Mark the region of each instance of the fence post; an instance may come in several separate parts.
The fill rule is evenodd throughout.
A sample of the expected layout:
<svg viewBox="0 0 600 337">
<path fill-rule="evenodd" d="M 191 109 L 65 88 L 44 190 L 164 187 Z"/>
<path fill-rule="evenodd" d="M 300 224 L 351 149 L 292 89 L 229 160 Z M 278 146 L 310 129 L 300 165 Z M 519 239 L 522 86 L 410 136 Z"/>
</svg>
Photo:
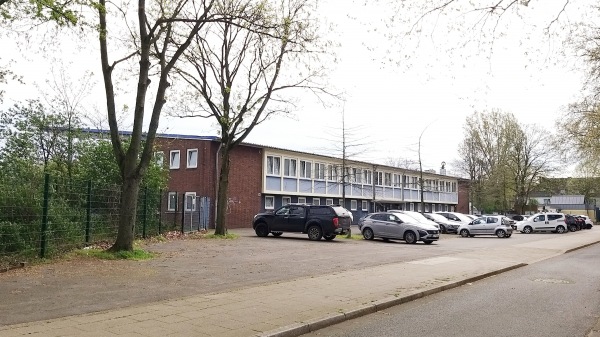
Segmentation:
<svg viewBox="0 0 600 337">
<path fill-rule="evenodd" d="M 183 196 L 181 211 L 181 233 L 184 234 L 185 232 L 184 226 L 185 218 L 185 203 L 186 201 L 185 194 L 182 194 Z"/>
<path fill-rule="evenodd" d="M 90 240 L 91 217 L 91 193 L 92 183 L 90 179 L 87 184 L 87 194 L 86 215 L 86 222 L 85 237 L 85 241 L 86 245 L 89 244 Z"/>
<path fill-rule="evenodd" d="M 144 187 L 144 198 L 143 213 L 143 217 L 142 222 L 143 220 L 142 227 L 143 225 L 142 235 L 143 239 L 146 239 L 147 221 L 147 217 L 148 191 L 148 186 Z"/>
<path fill-rule="evenodd" d="M 41 235 L 40 242 L 41 240 L 40 253 L 40 258 L 44 258 L 45 256 L 47 241 L 48 218 L 49 196 L 49 185 L 50 175 L 46 172 L 44 182 L 43 204 L 42 213 Z"/>
<path fill-rule="evenodd" d="M 162 212 L 162 203 L 163 193 L 162 189 L 159 189 L 159 200 L 158 225 L 158 233 L 160 236 L 161 232 L 161 228 Z"/>
</svg>

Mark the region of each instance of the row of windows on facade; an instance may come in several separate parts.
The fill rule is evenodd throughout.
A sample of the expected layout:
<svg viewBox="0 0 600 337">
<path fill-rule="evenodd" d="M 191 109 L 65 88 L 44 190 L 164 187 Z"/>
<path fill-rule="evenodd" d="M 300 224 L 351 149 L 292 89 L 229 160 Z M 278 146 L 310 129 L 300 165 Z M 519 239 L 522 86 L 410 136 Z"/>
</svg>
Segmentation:
<svg viewBox="0 0 600 337">
<path fill-rule="evenodd" d="M 187 163 L 186 168 L 197 168 L 198 162 L 198 149 L 187 149 Z M 169 169 L 180 169 L 180 150 L 171 150 L 169 160 Z M 155 152 L 156 163 L 161 166 L 164 164 L 164 156 L 163 152 Z"/>
<path fill-rule="evenodd" d="M 281 169 L 281 157 L 273 156 L 267 156 L 267 175 L 276 176 L 281 176 L 282 172 L 284 177 L 297 177 L 307 179 L 311 179 L 335 181 L 341 181 L 343 177 L 345 182 L 351 183 L 381 186 L 400 187 L 418 189 L 419 183 L 419 177 L 379 171 L 374 172 L 371 170 L 352 167 L 345 167 L 345 171 L 339 165 L 314 162 L 289 158 L 283 158 L 283 173 Z M 457 182 L 443 181 L 428 179 L 424 179 L 423 184 L 424 190 L 429 190 L 445 192 L 457 192 Z"/>
<path fill-rule="evenodd" d="M 435 206 L 430 207 L 430 204 L 425 204 L 425 212 L 438 211 L 449 211 L 454 207 L 444 204 L 439 204 Z M 275 209 L 275 196 L 265 196 L 265 209 Z M 406 210 L 415 211 L 421 212 L 421 203 L 406 203 Z M 359 210 L 358 207 L 359 205 L 358 200 L 350 200 L 350 210 L 355 211 Z M 368 204 L 367 200 L 360 201 L 361 210 L 367 212 L 369 211 Z M 285 195 L 282 199 L 282 205 L 286 205 L 291 203 L 291 197 Z M 321 198 L 312 198 L 312 205 L 321 205 Z M 333 205 L 335 200 L 331 198 L 327 198 L 325 201 L 325 205 Z M 306 197 L 298 197 L 298 203 L 306 203 Z M 339 198 L 339 205 L 343 205 L 343 200 Z"/>
</svg>

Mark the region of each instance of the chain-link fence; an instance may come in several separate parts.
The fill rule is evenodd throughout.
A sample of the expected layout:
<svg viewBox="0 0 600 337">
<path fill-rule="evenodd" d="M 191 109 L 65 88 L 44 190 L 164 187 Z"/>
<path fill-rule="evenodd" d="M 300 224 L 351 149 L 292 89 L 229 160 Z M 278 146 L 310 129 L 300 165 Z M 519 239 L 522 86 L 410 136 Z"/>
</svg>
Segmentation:
<svg viewBox="0 0 600 337">
<path fill-rule="evenodd" d="M 114 242 L 117 232 L 120 196 L 120 185 L 95 186 L 92 182 L 55 179 L 47 175 L 40 179 L 32 178 L 10 187 L 0 184 L 0 268 L 5 268 L 14 263 L 25 262 L 40 257 L 51 257 L 73 249 L 104 241 Z M 142 238 L 159 235 L 163 230 L 161 222 L 161 209 L 162 191 L 152 190 L 142 187 L 139 196 L 135 230 L 135 236 Z"/>
</svg>

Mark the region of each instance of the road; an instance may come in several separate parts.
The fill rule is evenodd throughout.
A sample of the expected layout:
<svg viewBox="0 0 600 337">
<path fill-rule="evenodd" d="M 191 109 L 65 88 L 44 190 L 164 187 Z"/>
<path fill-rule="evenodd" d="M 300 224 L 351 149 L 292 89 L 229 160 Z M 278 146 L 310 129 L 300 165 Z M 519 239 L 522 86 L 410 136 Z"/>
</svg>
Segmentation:
<svg viewBox="0 0 600 337">
<path fill-rule="evenodd" d="M 470 284 L 333 326 L 304 335 L 305 337 L 342 336 L 346 337 L 371 336 L 443 336 L 480 337 L 493 336 L 564 337 L 585 336 L 597 322 L 600 314 L 600 245 L 596 244 L 592 246 L 524 267 Z"/>
</svg>

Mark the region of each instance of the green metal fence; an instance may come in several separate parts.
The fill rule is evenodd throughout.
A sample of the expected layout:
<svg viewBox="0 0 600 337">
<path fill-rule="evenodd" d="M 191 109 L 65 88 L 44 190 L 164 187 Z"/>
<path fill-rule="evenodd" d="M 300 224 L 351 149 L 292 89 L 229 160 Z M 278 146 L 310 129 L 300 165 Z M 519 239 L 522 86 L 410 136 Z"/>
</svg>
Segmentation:
<svg viewBox="0 0 600 337">
<path fill-rule="evenodd" d="M 48 258 L 75 249 L 103 241 L 113 242 L 116 237 L 120 196 L 120 187 L 116 185 L 95 185 L 88 181 L 78 181 L 58 179 L 47 175 L 41 179 L 33 178 L 22 185 L 9 188 L 4 183 L 0 189 L 0 268 L 5 268 L 13 264 L 39 258 Z M 159 235 L 163 229 L 160 217 L 162 191 L 152 190 L 142 187 L 139 196 L 135 230 L 136 237 L 143 238 Z"/>
</svg>

